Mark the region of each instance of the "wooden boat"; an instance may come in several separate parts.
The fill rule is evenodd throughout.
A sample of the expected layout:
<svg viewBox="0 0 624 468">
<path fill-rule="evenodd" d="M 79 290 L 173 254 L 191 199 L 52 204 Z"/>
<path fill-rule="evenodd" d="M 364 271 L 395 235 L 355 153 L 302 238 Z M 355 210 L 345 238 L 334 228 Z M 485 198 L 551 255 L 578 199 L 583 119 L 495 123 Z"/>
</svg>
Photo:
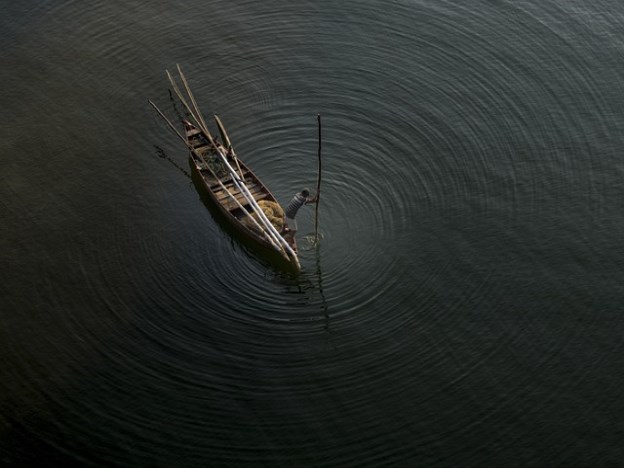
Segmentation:
<svg viewBox="0 0 624 468">
<path fill-rule="evenodd" d="M 284 220 L 283 209 L 272 193 L 255 173 L 242 161 L 234 155 L 226 132 L 220 120 L 215 117 L 223 142 L 227 144 L 228 148 L 214 140 L 216 147 L 206 137 L 203 131 L 187 120 L 183 122 L 187 141 L 190 150 L 191 166 L 198 176 L 211 201 L 235 231 L 250 240 L 268 253 L 278 253 L 280 257 L 298 269 L 299 262 L 296 256 L 297 248 L 294 236 L 283 235 L 295 254 L 284 256 L 282 251 L 277 249 L 261 225 L 257 225 L 249 218 L 255 216 L 250 201 L 236 184 L 235 177 L 225 169 L 219 151 L 226 156 L 228 162 L 236 169 L 236 173 L 245 184 L 254 200 L 261 205 L 280 234 L 284 233 Z"/>
<path fill-rule="evenodd" d="M 186 93 L 184 97 L 176 81 L 167 71 L 173 90 L 193 120 L 183 120 L 185 135 L 181 135 L 177 129 L 152 101 L 148 101 L 170 128 L 187 146 L 190 152 L 190 161 L 193 174 L 205 191 L 214 206 L 234 230 L 242 235 L 245 240 L 249 241 L 296 270 L 300 268 L 294 236 L 286 229 L 283 209 L 270 191 L 245 163 L 239 160 L 235 153 L 221 120 L 215 114 L 215 120 L 223 143 L 219 143 L 207 127 L 184 75 L 178 65 L 178 71 Z"/>
</svg>

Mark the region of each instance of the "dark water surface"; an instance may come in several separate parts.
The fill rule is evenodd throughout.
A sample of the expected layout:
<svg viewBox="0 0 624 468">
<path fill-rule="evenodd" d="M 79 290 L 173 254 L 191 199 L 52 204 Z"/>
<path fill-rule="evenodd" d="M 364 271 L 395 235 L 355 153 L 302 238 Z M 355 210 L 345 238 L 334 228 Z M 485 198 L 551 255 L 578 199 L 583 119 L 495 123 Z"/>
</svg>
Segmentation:
<svg viewBox="0 0 624 468">
<path fill-rule="evenodd" d="M 0 465 L 245 466 L 616 466 L 624 461 L 624 238 L 624 3 L 613 1 L 309 1 L 38 1 L 5 3 L 0 20 L 0 247 Z M 303 237 L 313 231 L 313 208 L 300 212 L 303 272 L 296 278 L 272 268 L 226 233 L 213 219 L 190 180 L 186 152 L 147 106 L 148 97 L 172 112 L 164 69 L 182 65 L 205 114 L 220 113 L 240 154 L 283 202 L 316 180 L 316 112 L 322 113 L 324 170 L 320 249 L 307 248 Z"/>
</svg>

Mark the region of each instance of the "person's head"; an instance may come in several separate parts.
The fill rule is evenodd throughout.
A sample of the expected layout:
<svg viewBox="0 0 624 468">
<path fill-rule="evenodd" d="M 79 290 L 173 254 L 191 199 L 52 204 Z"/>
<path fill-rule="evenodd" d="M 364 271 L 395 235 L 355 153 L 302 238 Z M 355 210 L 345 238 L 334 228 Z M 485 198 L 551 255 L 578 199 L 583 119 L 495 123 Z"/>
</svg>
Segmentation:
<svg viewBox="0 0 624 468">
<path fill-rule="evenodd" d="M 306 188 L 304 188 L 301 192 L 301 194 L 305 197 L 309 197 L 310 193 L 308 189 Z"/>
</svg>

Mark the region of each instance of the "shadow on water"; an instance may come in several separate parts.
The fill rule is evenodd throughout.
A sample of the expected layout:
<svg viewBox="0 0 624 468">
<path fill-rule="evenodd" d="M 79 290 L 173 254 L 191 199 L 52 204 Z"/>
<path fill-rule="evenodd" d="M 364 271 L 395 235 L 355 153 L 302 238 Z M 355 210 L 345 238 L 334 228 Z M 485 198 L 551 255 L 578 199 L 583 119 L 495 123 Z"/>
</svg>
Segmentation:
<svg viewBox="0 0 624 468">
<path fill-rule="evenodd" d="M 325 320 L 323 329 L 327 334 L 327 345 L 331 345 L 335 349 L 335 345 L 331 339 L 330 320 L 329 309 L 323 288 L 323 278 L 321 264 L 320 246 L 322 237 L 315 241 L 316 265 L 316 270 L 317 286 L 321 300 L 322 314 Z"/>
<path fill-rule="evenodd" d="M 321 255 L 321 251 L 320 249 L 322 237 L 314 241 L 315 257 L 315 267 L 314 278 L 316 281 L 313 287 L 318 293 L 320 297 L 320 305 L 323 324 L 322 329 L 324 333 L 324 347 L 325 351 L 329 351 L 336 350 L 337 348 L 330 326 L 331 325 L 329 307 L 325 294 L 323 284 L 323 279 Z"/>
<path fill-rule="evenodd" d="M 156 151 L 156 154 L 159 158 L 167 160 L 171 164 L 188 178 L 191 179 L 191 174 L 187 171 L 181 166 L 172 158 L 167 154 L 165 150 L 160 147 L 156 145 L 153 145 Z"/>
<path fill-rule="evenodd" d="M 316 250 L 316 272 L 318 284 L 318 288 L 322 303 L 323 316 L 327 319 L 327 326 L 329 326 L 329 310 L 326 298 L 323 289 L 323 277 L 321 267 L 320 247 L 320 243 L 317 243 Z"/>
<path fill-rule="evenodd" d="M 323 238 L 322 234 L 318 233 L 318 238 L 314 235 L 307 235 L 302 238 L 301 247 L 305 250 L 310 250 L 314 249 L 315 253 L 315 270 L 316 284 L 314 289 L 318 290 L 321 298 L 323 314 L 329 321 L 329 310 L 323 288 L 323 280 L 321 256 L 321 245 Z"/>
</svg>

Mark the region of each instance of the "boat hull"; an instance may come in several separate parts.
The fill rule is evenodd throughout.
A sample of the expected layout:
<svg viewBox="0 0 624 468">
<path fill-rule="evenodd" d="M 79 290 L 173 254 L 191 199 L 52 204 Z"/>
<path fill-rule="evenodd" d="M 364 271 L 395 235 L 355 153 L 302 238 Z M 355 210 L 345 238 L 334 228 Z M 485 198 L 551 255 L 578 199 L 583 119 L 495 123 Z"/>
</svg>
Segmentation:
<svg viewBox="0 0 624 468">
<path fill-rule="evenodd" d="M 284 270 L 291 272 L 297 272 L 300 268 L 298 263 L 289 258 L 288 260 L 270 244 L 250 229 L 228 210 L 211 188 L 210 181 L 207 181 L 200 167 L 198 166 L 196 157 L 192 153 L 189 157 L 189 164 L 191 171 L 193 182 L 202 200 L 215 219 L 226 231 L 230 235 L 250 250 L 254 252 L 260 259 Z"/>
</svg>

